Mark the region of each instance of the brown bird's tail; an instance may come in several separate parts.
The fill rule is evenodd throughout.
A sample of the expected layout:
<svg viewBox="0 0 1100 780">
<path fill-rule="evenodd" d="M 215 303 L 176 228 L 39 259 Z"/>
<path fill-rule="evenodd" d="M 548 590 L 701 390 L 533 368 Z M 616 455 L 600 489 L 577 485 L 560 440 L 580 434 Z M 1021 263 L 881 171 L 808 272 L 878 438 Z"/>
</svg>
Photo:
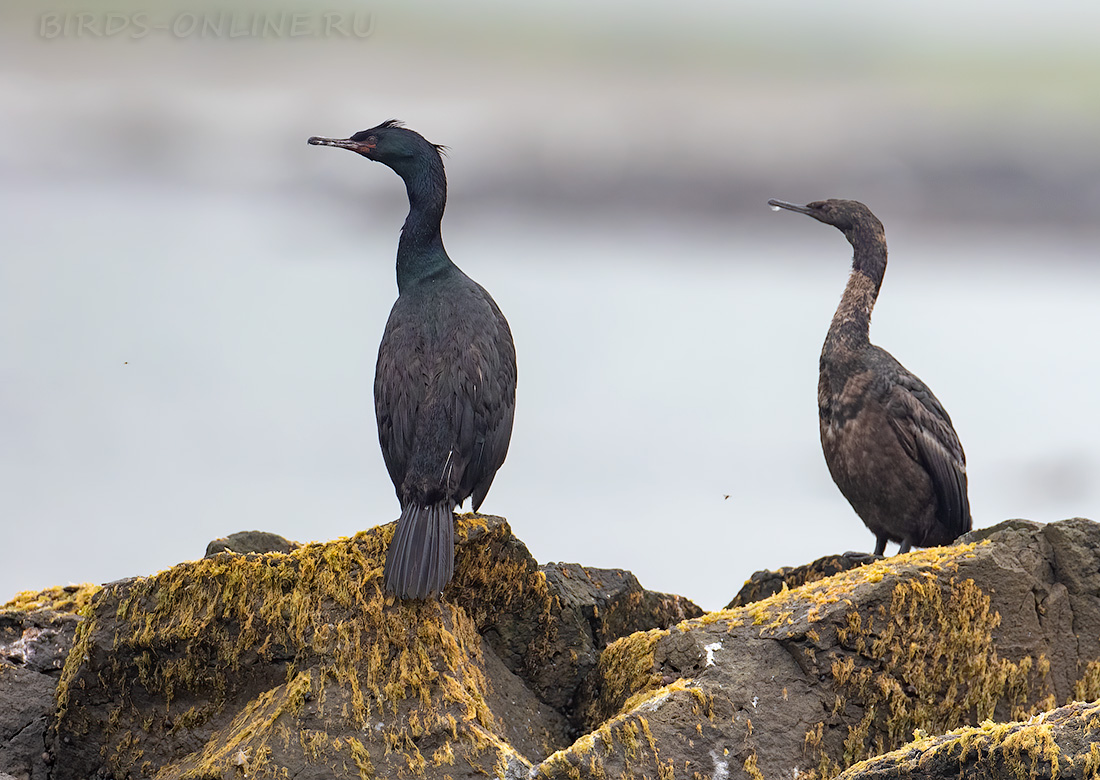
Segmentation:
<svg viewBox="0 0 1100 780">
<path fill-rule="evenodd" d="M 384 589 L 402 599 L 423 599 L 437 596 L 452 577 L 454 562 L 454 514 L 450 501 L 425 507 L 413 504 L 403 507 L 387 556 L 384 572 Z"/>
</svg>

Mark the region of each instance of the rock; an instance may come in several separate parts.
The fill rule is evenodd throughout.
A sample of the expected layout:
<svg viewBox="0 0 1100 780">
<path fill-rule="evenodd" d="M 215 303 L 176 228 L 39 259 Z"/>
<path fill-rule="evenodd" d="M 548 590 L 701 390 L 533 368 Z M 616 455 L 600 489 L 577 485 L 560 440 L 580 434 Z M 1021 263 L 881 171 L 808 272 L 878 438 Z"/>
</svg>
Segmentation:
<svg viewBox="0 0 1100 780">
<path fill-rule="evenodd" d="M 12 610 L 28 613 L 43 610 L 59 613 L 77 615 L 90 604 L 92 598 L 99 589 L 98 585 L 86 583 L 52 587 L 41 591 L 25 591 L 18 594 L 6 604 L 0 606 L 0 610 Z"/>
<path fill-rule="evenodd" d="M 0 608 L 0 780 L 13 777 L 22 780 L 48 780 L 48 767 L 43 756 L 47 724 L 54 711 L 54 695 L 63 664 L 72 644 L 79 618 L 75 613 L 89 602 L 97 586 L 83 585 L 53 588 L 37 593 L 22 593 Z"/>
<path fill-rule="evenodd" d="M 0 610 L 0 661 L 35 673 L 59 675 L 72 644 L 79 618 L 75 615 L 44 609 L 27 613 L 16 610 Z"/>
<path fill-rule="evenodd" d="M 47 675 L 27 670 L 5 662 L 0 662 L 0 779 L 6 773 L 31 780 L 47 780 L 47 767 L 42 759 L 44 740 L 48 719 L 53 710 L 53 696 L 57 681 Z"/>
<path fill-rule="evenodd" d="M 730 609 L 754 602 L 775 594 L 785 589 L 791 589 L 871 562 L 879 558 L 871 554 L 848 552 L 841 555 L 833 555 L 820 558 L 809 564 L 795 567 L 783 567 L 774 571 L 764 570 L 755 572 L 725 608 Z"/>
<path fill-rule="evenodd" d="M 709 614 L 669 628 L 631 635 L 608 645 L 588 683 L 592 691 L 583 717 L 590 733 L 535 767 L 538 778 L 669 777 L 831 777 L 860 760 L 903 746 L 918 729 L 934 734 L 991 720 L 1020 719 L 1071 700 L 1100 698 L 1100 525 L 1075 518 L 1045 526 L 1016 520 L 949 547 L 923 550 L 878 561 L 733 609 Z"/>
<path fill-rule="evenodd" d="M 242 554 L 288 553 L 301 546 L 299 542 L 293 542 L 273 533 L 253 530 L 237 532 L 226 537 L 213 540 L 208 544 L 204 557 L 208 558 L 223 552 Z"/>
<path fill-rule="evenodd" d="M 1100 698 L 1100 526 L 1082 518 L 1044 525 L 1015 520 L 970 534 L 955 545 L 878 560 L 826 577 L 827 568 L 859 560 L 841 555 L 755 579 L 778 593 L 739 607 L 705 615 L 681 597 L 646 592 L 629 572 L 560 564 L 538 565 L 501 518 L 465 516 L 456 527 L 456 575 L 441 601 L 396 603 L 380 591 L 381 570 L 393 525 L 281 555 L 221 555 L 106 586 L 91 601 L 61 676 L 56 719 L 45 737 L 51 753 L 50 780 L 98 777 L 223 778 L 284 775 L 309 780 L 336 776 L 445 778 L 772 777 L 917 777 L 1095 777 L 1100 759 L 1090 743 L 1100 722 L 1100 705 L 1056 705 Z M 23 725 L 0 717 L 0 772 L 45 779 L 41 749 L 46 708 Z M 49 697 L 44 679 L 60 653 L 43 639 L 20 667 L 0 667 L 0 708 Z M 12 649 L 28 629 L 52 626 L 29 612 L 1 638 Z M 6 763 L 14 745 L 25 759 L 37 739 L 38 763 Z"/>
<path fill-rule="evenodd" d="M 564 605 L 580 611 L 588 622 L 594 645 L 601 650 L 611 641 L 634 632 L 641 626 L 667 626 L 689 618 L 701 616 L 704 612 L 691 602 L 679 596 L 646 591 L 631 572 L 617 569 L 600 569 L 582 566 L 578 564 L 550 563 L 539 567 L 556 593 L 560 596 Z"/>
<path fill-rule="evenodd" d="M 1001 780 L 1005 778 L 1032 778 L 1070 780 L 1093 780 L 1100 771 L 1100 744 L 1095 737 L 1100 724 L 1100 701 L 1074 703 L 1033 717 L 1024 722 L 998 723 L 987 722 L 978 727 L 962 728 L 941 736 L 919 739 L 898 750 L 859 763 L 842 773 L 837 780 L 870 780 L 904 778 L 921 778 L 925 780 L 951 780 L 962 777 L 972 780 Z"/>
<path fill-rule="evenodd" d="M 440 601 L 396 602 L 381 591 L 381 573 L 393 524 L 333 542 L 306 545 L 286 555 L 221 555 L 179 565 L 158 575 L 109 584 L 95 598 L 60 681 L 57 720 L 48 738 L 54 759 L 51 780 L 80 780 L 97 774 L 118 777 L 198 778 L 289 775 L 304 780 L 337 776 L 422 777 L 526 776 L 533 764 L 568 744 L 579 722 L 578 693 L 607 641 L 701 613 L 696 606 L 680 597 L 646 593 L 630 574 L 561 564 L 540 568 L 502 518 L 466 516 L 456 526 L 456 575 Z"/>
</svg>

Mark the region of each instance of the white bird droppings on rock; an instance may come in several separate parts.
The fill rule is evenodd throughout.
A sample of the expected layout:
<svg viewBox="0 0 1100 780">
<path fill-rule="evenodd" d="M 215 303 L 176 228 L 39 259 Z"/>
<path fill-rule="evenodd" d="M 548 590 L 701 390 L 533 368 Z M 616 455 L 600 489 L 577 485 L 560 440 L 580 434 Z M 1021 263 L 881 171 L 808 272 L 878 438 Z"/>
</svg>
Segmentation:
<svg viewBox="0 0 1100 780">
<path fill-rule="evenodd" d="M 716 650 L 722 649 L 722 643 L 719 641 L 707 645 L 703 648 L 706 652 L 706 667 L 713 666 L 715 663 L 714 658 L 714 654 Z"/>
<path fill-rule="evenodd" d="M 729 776 L 728 765 L 728 761 L 721 759 L 718 755 L 716 750 L 711 750 L 709 754 L 714 764 L 714 771 L 711 780 L 728 780 Z"/>
<path fill-rule="evenodd" d="M 669 697 L 669 693 L 667 691 L 649 700 L 644 702 L 636 707 L 637 711 L 646 712 L 653 712 Z"/>
</svg>

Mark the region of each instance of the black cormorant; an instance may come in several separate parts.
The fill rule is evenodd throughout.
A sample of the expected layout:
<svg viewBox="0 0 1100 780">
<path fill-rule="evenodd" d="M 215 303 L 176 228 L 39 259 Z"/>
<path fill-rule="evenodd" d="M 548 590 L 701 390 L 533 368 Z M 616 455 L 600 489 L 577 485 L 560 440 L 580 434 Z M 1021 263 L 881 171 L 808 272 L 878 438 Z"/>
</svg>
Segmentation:
<svg viewBox="0 0 1100 780">
<path fill-rule="evenodd" d="M 818 396 L 821 443 L 829 470 L 838 487 L 876 538 L 875 555 L 883 555 L 887 541 L 899 542 L 901 554 L 912 548 L 948 544 L 971 528 L 964 454 L 947 412 L 926 385 L 887 352 L 869 342 L 870 316 L 882 283 L 888 259 L 883 225 L 865 205 L 857 201 L 832 199 L 801 206 L 770 199 L 769 205 L 805 214 L 842 231 L 854 249 L 851 274 L 825 340 L 820 359 Z"/>
<path fill-rule="evenodd" d="M 439 594 L 452 577 L 454 561 L 453 510 L 470 496 L 474 512 L 480 507 L 507 452 L 513 424 L 517 372 L 514 346 L 508 323 L 489 293 L 466 275 L 448 258 L 439 231 L 446 201 L 446 180 L 440 147 L 393 119 L 345 139 L 309 138 L 309 144 L 341 147 L 391 167 L 405 182 L 410 208 L 398 244 L 396 267 L 399 296 L 391 312 L 380 344 L 374 384 L 376 417 L 382 453 L 401 506 L 401 514 L 386 558 L 384 587 L 401 599 L 422 599 Z"/>
</svg>

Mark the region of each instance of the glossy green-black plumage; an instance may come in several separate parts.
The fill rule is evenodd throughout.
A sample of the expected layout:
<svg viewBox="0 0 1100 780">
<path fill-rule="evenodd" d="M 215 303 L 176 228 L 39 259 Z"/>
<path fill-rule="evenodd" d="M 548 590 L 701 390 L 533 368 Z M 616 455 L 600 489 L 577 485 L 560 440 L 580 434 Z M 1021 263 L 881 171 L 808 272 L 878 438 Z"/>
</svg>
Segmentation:
<svg viewBox="0 0 1100 780">
<path fill-rule="evenodd" d="M 883 225 L 865 205 L 854 200 L 826 200 L 800 206 L 773 200 L 771 205 L 802 213 L 841 230 L 854 248 L 852 272 L 828 332 L 820 357 L 818 398 L 821 440 L 825 458 L 835 483 L 876 537 L 875 554 L 883 554 L 887 541 L 899 542 L 903 553 L 913 546 L 946 545 L 971 528 L 964 454 L 948 414 L 928 387 L 887 352 L 869 342 L 870 317 L 882 283 L 888 258 Z"/>
<path fill-rule="evenodd" d="M 343 140 L 311 138 L 310 143 L 347 148 L 392 168 L 405 182 L 411 210 L 401 231 L 397 255 L 398 298 L 390 314 L 379 349 L 374 392 L 380 445 L 403 511 L 388 553 L 384 577 L 386 588 L 401 598 L 425 598 L 439 593 L 453 574 L 453 509 L 470 496 L 477 511 L 507 453 L 513 423 L 516 382 L 515 351 L 508 323 L 487 291 L 463 273 L 448 257 L 441 238 L 440 225 L 446 202 L 446 181 L 440 148 L 392 120 Z"/>
</svg>

